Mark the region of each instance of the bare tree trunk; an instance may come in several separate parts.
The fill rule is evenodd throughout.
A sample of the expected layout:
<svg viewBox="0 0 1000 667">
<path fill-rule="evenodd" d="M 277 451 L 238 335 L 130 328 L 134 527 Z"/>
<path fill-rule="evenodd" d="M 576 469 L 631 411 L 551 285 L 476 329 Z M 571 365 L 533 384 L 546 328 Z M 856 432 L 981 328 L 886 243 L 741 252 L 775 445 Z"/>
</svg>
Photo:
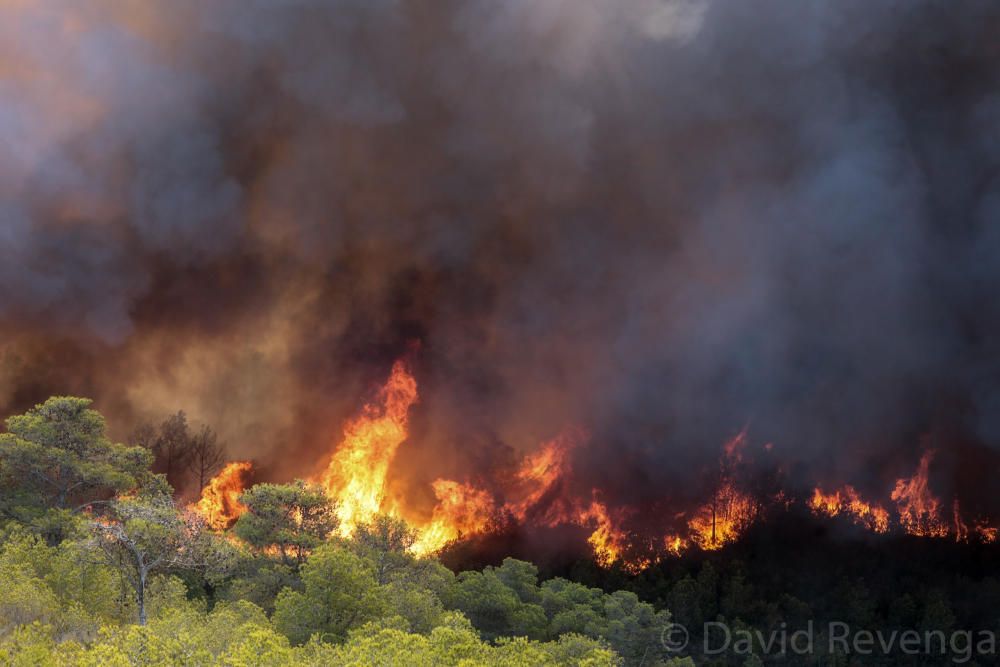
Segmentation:
<svg viewBox="0 0 1000 667">
<path fill-rule="evenodd" d="M 138 624 L 144 627 L 147 623 L 147 616 L 145 602 L 145 595 L 147 574 L 141 567 L 138 572 L 138 585 L 136 591 L 136 597 L 138 609 Z"/>
</svg>

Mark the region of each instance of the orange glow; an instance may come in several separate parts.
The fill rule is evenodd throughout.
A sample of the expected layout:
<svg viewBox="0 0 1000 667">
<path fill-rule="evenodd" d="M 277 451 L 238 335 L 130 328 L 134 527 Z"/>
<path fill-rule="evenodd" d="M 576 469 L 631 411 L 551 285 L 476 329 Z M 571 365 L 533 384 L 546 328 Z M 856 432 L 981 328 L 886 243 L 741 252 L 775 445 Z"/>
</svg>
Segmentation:
<svg viewBox="0 0 1000 667">
<path fill-rule="evenodd" d="M 689 548 L 689 541 L 677 535 L 669 535 L 664 538 L 664 548 L 667 553 L 674 556 L 679 556 Z"/>
<path fill-rule="evenodd" d="M 733 468 L 742 461 L 742 451 L 746 443 L 746 429 L 724 444 L 719 485 L 711 501 L 698 509 L 688 523 L 692 541 L 704 550 L 715 550 L 738 539 L 757 517 L 757 504 L 753 498 L 737 489 L 733 479 L 734 475 Z"/>
<path fill-rule="evenodd" d="M 530 513 L 549 500 L 548 507 L 543 507 L 545 516 L 533 517 L 534 521 L 548 526 L 572 522 L 573 510 L 566 507 L 559 493 L 559 485 L 570 473 L 569 454 L 583 434 L 568 429 L 555 438 L 542 444 L 536 452 L 526 455 L 515 474 L 515 487 L 512 491 L 517 500 L 507 504 L 506 509 L 520 521 L 525 521 Z"/>
<path fill-rule="evenodd" d="M 969 528 L 962 518 L 960 510 L 959 502 L 956 498 L 953 502 L 952 512 L 953 510 L 953 521 L 955 538 L 956 542 L 963 542 L 968 540 L 969 534 Z"/>
<path fill-rule="evenodd" d="M 997 541 L 998 533 L 998 528 L 987 525 L 984 523 L 976 524 L 975 531 L 982 543 L 991 544 Z"/>
<path fill-rule="evenodd" d="M 431 521 L 420 530 L 420 534 L 412 549 L 417 555 L 424 555 L 438 551 L 448 543 L 461 537 L 483 532 L 496 511 L 493 497 L 486 491 L 468 484 L 464 484 L 450 480 L 439 479 L 433 482 L 433 488 L 438 501 L 434 509 Z"/>
<path fill-rule="evenodd" d="M 336 449 L 320 481 L 330 497 L 336 501 L 340 535 L 346 537 L 352 534 L 357 525 L 371 520 L 374 516 L 385 509 L 387 477 L 390 465 L 400 444 L 406 440 L 408 411 L 418 398 L 416 381 L 402 361 L 394 363 L 388 382 L 381 388 L 375 401 L 364 406 L 362 414 L 349 422 L 344 429 L 343 439 Z"/>
<path fill-rule="evenodd" d="M 239 502 L 239 497 L 245 490 L 252 467 L 251 462 L 232 462 L 226 465 L 220 473 L 210 480 L 203 490 L 200 499 L 189 508 L 203 518 L 208 526 L 215 530 L 226 530 L 247 510 L 246 506 Z"/>
<path fill-rule="evenodd" d="M 934 453 L 929 451 L 921 457 L 917 472 L 913 477 L 898 479 L 891 494 L 891 499 L 896 502 L 901 526 L 909 534 L 926 537 L 943 537 L 948 535 L 950 529 L 940 516 L 940 503 L 930 490 L 928 479 L 929 467 Z"/>
<path fill-rule="evenodd" d="M 851 485 L 846 485 L 841 489 L 829 494 L 823 493 L 821 489 L 817 487 L 808 503 L 813 512 L 819 515 L 833 517 L 843 514 L 851 516 L 856 523 L 868 529 L 878 533 L 886 533 L 889 529 L 889 513 L 881 506 L 865 502 Z"/>
<path fill-rule="evenodd" d="M 704 550 L 715 550 L 738 539 L 753 522 L 757 514 L 756 504 L 751 497 L 738 491 L 733 485 L 727 482 L 717 491 L 713 500 L 700 508 L 688 524 L 692 541 Z"/>
<path fill-rule="evenodd" d="M 489 487 L 439 477 L 431 485 L 436 502 L 429 513 L 407 505 L 404 498 L 390 493 L 396 480 L 389 478 L 397 451 L 408 438 L 408 413 L 418 399 L 417 383 L 405 363 L 398 361 L 374 399 L 344 426 L 343 437 L 322 473 L 316 477 L 336 506 L 340 536 L 350 537 L 358 524 L 372 520 L 379 512 L 402 517 L 415 528 L 417 537 L 411 551 L 420 556 L 437 552 L 453 541 L 487 533 L 507 517 L 526 527 L 576 526 L 585 529 L 596 563 L 602 567 L 617 566 L 636 573 L 668 556 L 680 556 L 690 549 L 716 550 L 739 539 L 767 508 L 789 508 L 794 499 L 780 491 L 770 495 L 766 505 L 743 486 L 743 458 L 748 439 L 744 430 L 723 445 L 718 474 L 710 499 L 692 511 L 681 507 L 670 512 L 662 533 L 640 536 L 629 531 L 625 520 L 639 510 L 634 507 L 609 505 L 599 488 L 583 488 L 574 476 L 572 453 L 587 437 L 582 430 L 572 427 L 525 455 L 513 469 L 500 473 Z M 943 516 L 943 505 L 930 489 L 928 479 L 932 453 L 924 454 L 914 477 L 898 479 L 890 495 L 897 511 L 891 515 L 883 506 L 866 500 L 849 484 L 828 493 L 818 486 L 804 502 L 817 516 L 844 516 L 873 533 L 889 533 L 896 517 L 901 529 L 912 535 L 938 537 L 953 535 L 957 541 L 995 542 L 1000 536 L 997 528 L 983 520 L 963 518 L 957 499 L 953 503 L 950 516 Z M 191 507 L 214 529 L 227 529 L 246 508 L 237 501 L 252 468 L 248 462 L 230 463 L 205 489 L 200 500 Z"/>
<path fill-rule="evenodd" d="M 583 525 L 594 525 L 594 531 L 588 539 L 588 543 L 592 546 L 596 562 L 603 567 L 608 567 L 620 559 L 622 554 L 625 537 L 623 533 L 615 528 L 613 524 L 605 504 L 595 499 L 589 505 L 578 514 L 578 522 Z"/>
</svg>

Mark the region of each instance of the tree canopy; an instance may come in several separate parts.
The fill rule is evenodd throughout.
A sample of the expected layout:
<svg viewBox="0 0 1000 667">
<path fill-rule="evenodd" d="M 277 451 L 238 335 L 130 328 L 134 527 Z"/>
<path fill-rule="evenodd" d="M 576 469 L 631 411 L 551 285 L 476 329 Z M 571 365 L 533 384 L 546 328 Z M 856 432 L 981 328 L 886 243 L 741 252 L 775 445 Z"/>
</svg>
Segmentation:
<svg viewBox="0 0 1000 667">
<path fill-rule="evenodd" d="M 114 443 L 107 437 L 104 418 L 92 408 L 90 399 L 71 397 L 54 397 L 22 414 L 6 419 L 6 432 L 0 435 L 0 479 L 5 490 L 1 509 L 8 516 L 39 525 L 42 513 L 57 514 L 63 510 L 77 510 L 89 502 L 134 489 L 151 481 L 150 465 L 152 460 L 150 453 L 142 447 L 131 447 Z"/>
<path fill-rule="evenodd" d="M 234 527 L 235 534 L 250 545 L 261 551 L 277 554 L 285 564 L 298 567 L 312 550 L 321 545 L 337 526 L 337 520 L 333 504 L 321 488 L 299 481 L 289 484 L 278 484 L 264 483 L 255 485 L 240 496 L 240 501 L 246 508 Z"/>
</svg>

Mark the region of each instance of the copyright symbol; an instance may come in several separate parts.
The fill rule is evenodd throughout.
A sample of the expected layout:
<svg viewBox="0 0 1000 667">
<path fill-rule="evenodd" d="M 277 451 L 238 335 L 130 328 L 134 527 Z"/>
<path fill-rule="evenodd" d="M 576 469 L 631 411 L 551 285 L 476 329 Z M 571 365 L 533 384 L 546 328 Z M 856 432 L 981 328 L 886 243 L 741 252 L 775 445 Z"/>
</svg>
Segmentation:
<svg viewBox="0 0 1000 667">
<path fill-rule="evenodd" d="M 689 641 L 689 635 L 688 630 L 682 625 L 673 623 L 663 629 L 660 637 L 662 646 L 669 652 L 679 652 L 685 649 Z"/>
</svg>

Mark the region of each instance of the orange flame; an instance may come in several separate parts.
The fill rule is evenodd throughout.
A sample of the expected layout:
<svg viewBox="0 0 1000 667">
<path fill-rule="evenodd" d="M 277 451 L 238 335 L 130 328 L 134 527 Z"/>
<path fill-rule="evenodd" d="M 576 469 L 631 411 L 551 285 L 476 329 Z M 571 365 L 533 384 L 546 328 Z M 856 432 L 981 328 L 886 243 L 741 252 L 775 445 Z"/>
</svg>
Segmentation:
<svg viewBox="0 0 1000 667">
<path fill-rule="evenodd" d="M 733 479 L 734 475 L 733 467 L 742 461 L 742 451 L 746 443 L 746 431 L 745 429 L 724 444 L 719 485 L 711 501 L 700 508 L 688 522 L 692 541 L 704 550 L 716 550 L 740 537 L 757 517 L 757 504 L 753 498 L 737 489 Z"/>
<path fill-rule="evenodd" d="M 843 514 L 851 516 L 856 523 L 868 529 L 878 533 L 886 533 L 889 529 L 889 514 L 882 506 L 866 503 L 852 486 L 846 485 L 841 489 L 830 494 L 826 494 L 818 487 L 814 490 L 813 495 L 808 503 L 814 513 L 834 517 Z"/>
<path fill-rule="evenodd" d="M 464 482 L 440 478 L 431 483 L 436 503 L 428 518 L 413 523 L 418 533 L 412 551 L 419 556 L 435 552 L 454 540 L 487 532 L 497 517 L 508 516 L 525 525 L 546 526 L 571 525 L 586 528 L 596 562 L 604 568 L 619 563 L 626 571 L 637 572 L 668 555 L 679 556 L 692 547 L 713 551 L 740 538 L 761 513 L 763 506 L 740 486 L 740 472 L 746 440 L 745 430 L 724 444 L 718 480 L 710 501 L 692 512 L 680 511 L 673 517 L 687 529 L 644 539 L 624 530 L 621 523 L 633 510 L 627 507 L 609 507 L 596 487 L 583 497 L 573 494 L 571 453 L 585 435 L 577 429 L 569 429 L 525 456 L 496 492 Z M 407 439 L 408 412 L 418 399 L 417 382 L 400 360 L 373 401 L 345 426 L 343 438 L 318 480 L 337 507 L 340 536 L 349 537 L 360 524 L 383 512 L 414 520 L 401 498 L 390 497 L 389 472 L 398 449 Z M 899 525 L 909 534 L 938 537 L 953 534 L 958 541 L 967 541 L 975 536 L 984 543 L 997 541 L 999 530 L 985 521 L 963 519 L 957 499 L 952 505 L 952 522 L 942 519 L 941 504 L 931 491 L 927 480 L 933 453 L 926 452 L 914 477 L 898 479 L 890 496 L 898 511 Z M 251 467 L 246 461 L 229 464 L 205 489 L 201 498 L 193 507 L 213 528 L 226 529 L 246 510 L 238 501 Z M 848 484 L 828 494 L 817 486 L 806 503 L 815 514 L 832 517 L 843 515 L 872 532 L 885 533 L 890 530 L 890 513 L 880 505 L 868 502 Z M 770 502 L 790 504 L 792 499 L 779 493 Z"/>
<path fill-rule="evenodd" d="M 590 502 L 567 498 L 560 486 L 571 473 L 569 454 L 584 435 L 578 430 L 570 428 L 552 440 L 545 442 L 537 451 L 526 456 L 515 475 L 516 483 L 522 498 L 507 505 L 506 509 L 520 521 L 544 526 L 577 525 L 594 529 L 588 539 L 598 565 L 608 567 L 621 559 L 627 543 L 626 534 L 617 527 L 607 506 L 597 498 L 599 491 L 593 488 Z M 640 570 L 644 564 L 631 562 L 624 563 L 626 569 Z"/>
<path fill-rule="evenodd" d="M 689 541 L 678 535 L 669 535 L 664 538 L 664 548 L 667 554 L 675 556 L 679 556 L 690 547 Z"/>
<path fill-rule="evenodd" d="M 386 384 L 380 390 L 376 401 L 365 405 L 362 414 L 346 425 L 344 435 L 320 481 L 330 497 L 336 501 L 340 536 L 348 537 L 357 525 L 370 520 L 383 509 L 386 498 L 386 484 L 389 467 L 399 446 L 407 438 L 407 418 L 409 409 L 417 400 L 417 383 L 402 361 L 396 361 Z"/>
<path fill-rule="evenodd" d="M 998 535 L 998 528 L 987 525 L 984 523 L 978 523 L 975 528 L 977 534 L 982 543 L 991 544 L 997 541 Z"/>
<path fill-rule="evenodd" d="M 245 490 L 253 464 L 245 461 L 228 463 L 219 474 L 212 478 L 202 491 L 200 499 L 189 508 L 203 518 L 208 526 L 215 530 L 226 530 L 247 510 L 246 506 L 239 502 L 239 497 Z"/>
<path fill-rule="evenodd" d="M 756 504 L 751 497 L 738 491 L 731 483 L 725 482 L 716 493 L 712 501 L 702 507 L 689 522 L 688 526 L 692 534 L 691 539 L 704 550 L 715 550 L 738 539 L 752 523 L 756 517 L 757 511 Z"/>
<path fill-rule="evenodd" d="M 930 490 L 928 479 L 929 467 L 933 457 L 933 451 L 927 451 L 921 458 L 917 472 L 913 477 L 898 479 L 891 494 L 891 499 L 896 502 L 901 524 L 905 531 L 913 535 L 928 537 L 943 537 L 948 535 L 949 529 L 940 516 L 940 503 Z"/>
<path fill-rule="evenodd" d="M 420 530 L 420 535 L 411 550 L 419 556 L 438 551 L 448 543 L 461 537 L 483 532 L 496 510 L 492 494 L 468 484 L 464 484 L 450 480 L 438 479 L 432 485 L 438 502 L 433 511 L 431 521 Z"/>
<path fill-rule="evenodd" d="M 566 506 L 566 500 L 559 492 L 559 486 L 570 473 L 569 453 L 583 435 L 574 431 L 566 431 L 555 438 L 542 444 L 536 452 L 526 455 L 516 473 L 513 494 L 517 500 L 507 504 L 505 509 L 520 521 L 528 521 L 549 526 L 572 522 L 577 512 L 574 508 Z M 541 516 L 531 516 L 537 513 Z"/>
<path fill-rule="evenodd" d="M 958 499 L 955 499 L 952 506 L 954 531 L 956 542 L 963 542 L 968 540 L 969 534 L 969 529 L 962 517 Z"/>
<path fill-rule="evenodd" d="M 620 544 L 623 540 L 623 535 L 615 529 L 610 518 L 606 505 L 594 499 L 589 506 L 580 512 L 578 519 L 582 524 L 590 523 L 595 525 L 595 529 L 588 539 L 588 543 L 592 546 L 597 563 L 605 568 L 619 559 L 621 552 Z"/>
</svg>

